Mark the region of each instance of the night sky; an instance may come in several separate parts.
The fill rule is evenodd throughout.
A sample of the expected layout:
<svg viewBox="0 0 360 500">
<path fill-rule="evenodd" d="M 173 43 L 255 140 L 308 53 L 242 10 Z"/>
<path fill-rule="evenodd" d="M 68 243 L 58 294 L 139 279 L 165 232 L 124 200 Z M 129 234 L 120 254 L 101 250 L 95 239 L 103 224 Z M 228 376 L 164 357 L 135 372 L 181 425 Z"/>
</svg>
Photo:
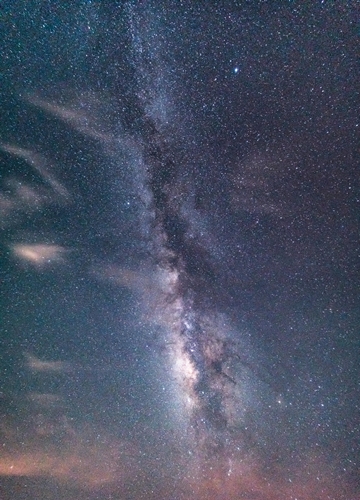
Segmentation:
<svg viewBox="0 0 360 500">
<path fill-rule="evenodd" d="M 360 389 L 359 128 L 358 3 L 350 1 L 127 1 L 80 1 L 11 0 L 0 2 L 1 46 L 0 211 L 0 500 L 360 500 Z"/>
</svg>

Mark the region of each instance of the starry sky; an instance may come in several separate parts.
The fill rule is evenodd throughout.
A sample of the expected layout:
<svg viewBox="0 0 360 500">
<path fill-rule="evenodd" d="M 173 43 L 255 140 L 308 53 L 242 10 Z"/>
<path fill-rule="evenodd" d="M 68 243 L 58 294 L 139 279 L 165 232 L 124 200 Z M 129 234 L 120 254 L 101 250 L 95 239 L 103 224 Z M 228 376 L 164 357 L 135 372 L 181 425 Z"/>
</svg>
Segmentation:
<svg viewBox="0 0 360 500">
<path fill-rule="evenodd" d="M 210 1 L 11 0 L 0 2 L 1 49 L 0 196 L 0 494 L 1 500 L 360 500 L 360 399 L 359 268 L 358 81 L 357 40 L 358 2 Z"/>
</svg>

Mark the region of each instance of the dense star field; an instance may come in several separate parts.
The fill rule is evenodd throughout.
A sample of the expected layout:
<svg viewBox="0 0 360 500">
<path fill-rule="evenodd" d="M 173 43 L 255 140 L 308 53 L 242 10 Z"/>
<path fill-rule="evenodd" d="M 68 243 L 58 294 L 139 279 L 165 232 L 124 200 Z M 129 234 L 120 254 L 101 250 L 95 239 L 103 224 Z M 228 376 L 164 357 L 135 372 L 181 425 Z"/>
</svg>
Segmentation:
<svg viewBox="0 0 360 500">
<path fill-rule="evenodd" d="M 174 1 L 81 1 L 9 0 L 0 3 L 1 45 L 0 200 L 0 500 L 360 500 L 359 184 L 358 153 L 359 112 L 357 44 L 358 2 Z"/>
</svg>

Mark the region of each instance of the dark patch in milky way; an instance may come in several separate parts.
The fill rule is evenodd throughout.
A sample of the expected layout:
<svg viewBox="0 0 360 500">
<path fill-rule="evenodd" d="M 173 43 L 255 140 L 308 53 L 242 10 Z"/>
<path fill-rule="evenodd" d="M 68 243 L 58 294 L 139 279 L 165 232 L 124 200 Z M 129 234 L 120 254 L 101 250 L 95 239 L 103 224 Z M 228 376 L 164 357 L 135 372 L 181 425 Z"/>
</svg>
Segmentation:
<svg viewBox="0 0 360 500">
<path fill-rule="evenodd" d="M 156 126 L 148 118 L 146 141 L 144 154 L 148 178 L 148 185 L 152 196 L 153 208 L 155 213 L 154 232 L 163 234 L 162 246 L 154 256 L 160 266 L 166 269 L 176 270 L 179 277 L 176 293 L 183 300 L 184 306 L 181 332 L 178 333 L 184 338 L 183 351 L 197 370 L 198 376 L 194 389 L 197 399 L 197 409 L 193 413 L 191 421 L 196 433 L 203 441 L 205 450 L 221 450 L 224 445 L 224 432 L 228 430 L 228 418 L 226 414 L 224 396 L 228 386 L 235 386 L 237 382 L 223 371 L 223 364 L 226 360 L 224 340 L 216 339 L 215 333 L 202 324 L 202 316 L 215 307 L 212 291 L 216 281 L 216 272 L 210 261 L 210 256 L 204 247 L 188 237 L 189 224 L 181 214 L 181 205 L 177 198 L 177 190 L 180 183 L 178 169 L 182 166 L 177 163 L 161 133 L 156 130 Z M 192 316 L 191 325 L 186 321 L 186 317 L 190 312 Z M 217 344 L 216 349 L 209 353 L 212 343 Z M 172 300 L 177 298 L 172 296 Z"/>
<path fill-rule="evenodd" d="M 156 225 L 162 230 L 165 237 L 165 245 L 172 255 L 168 257 L 168 264 L 174 265 L 178 270 L 182 266 L 186 274 L 183 278 L 183 284 L 192 280 L 192 286 L 186 285 L 193 289 L 198 280 L 211 282 L 215 280 L 216 273 L 210 262 L 209 256 L 204 248 L 187 237 L 188 223 L 180 214 L 180 206 L 177 198 L 187 193 L 178 194 L 176 190 L 180 183 L 178 172 L 180 167 L 176 163 L 176 159 L 172 157 L 171 152 L 159 133 L 153 125 L 146 139 L 147 143 L 145 147 L 145 157 L 149 178 L 148 184 L 153 197 Z"/>
</svg>

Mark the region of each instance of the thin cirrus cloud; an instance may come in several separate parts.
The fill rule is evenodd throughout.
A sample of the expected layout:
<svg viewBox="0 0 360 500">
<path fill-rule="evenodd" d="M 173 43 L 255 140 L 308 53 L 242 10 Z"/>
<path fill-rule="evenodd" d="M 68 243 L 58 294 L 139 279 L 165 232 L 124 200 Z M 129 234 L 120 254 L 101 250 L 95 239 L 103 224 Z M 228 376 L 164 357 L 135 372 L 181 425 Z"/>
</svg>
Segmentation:
<svg viewBox="0 0 360 500">
<path fill-rule="evenodd" d="M 0 147 L 3 151 L 23 160 L 35 169 L 45 183 L 51 187 L 56 194 L 62 198 L 67 199 L 71 196 L 70 195 L 67 189 L 49 172 L 49 166 L 47 160 L 41 155 L 35 151 L 30 149 L 22 148 L 16 145 L 6 144 L 1 144 Z"/>
<path fill-rule="evenodd" d="M 19 220 L 23 214 L 30 214 L 40 209 L 49 203 L 48 190 L 44 188 L 31 186 L 31 185 L 19 179 L 13 178 L 9 178 L 4 181 L 4 191 L 0 193 L 0 227 L 3 228 L 10 226 L 15 222 Z"/>
<path fill-rule="evenodd" d="M 33 372 L 61 373 L 71 371 L 72 367 L 70 363 L 63 361 L 56 361 L 42 360 L 35 356 L 29 353 L 25 354 L 26 362 L 26 367 Z"/>
<path fill-rule="evenodd" d="M 35 406 L 40 408 L 49 409 L 63 405 L 63 398 L 56 394 L 48 393 L 44 393 L 32 392 L 28 394 L 27 399 Z"/>
<path fill-rule="evenodd" d="M 125 486 L 137 473 L 137 449 L 131 442 L 111 435 L 100 423 L 79 420 L 68 414 L 69 407 L 65 394 L 30 391 L 23 398 L 18 400 L 20 406 L 27 409 L 26 416 L 22 415 L 18 420 L 10 419 L 5 415 L 0 415 L 0 437 L 2 441 L 2 450 L 0 454 L 0 481 L 4 478 L 17 478 L 22 481 L 32 477 L 41 486 L 43 480 L 54 480 L 59 487 L 79 488 L 84 491 L 96 491 L 104 487 L 121 491 Z M 73 365 L 67 362 L 42 359 L 30 353 L 25 353 L 25 366 L 30 372 L 29 376 L 41 374 L 45 377 L 51 377 L 72 371 Z"/>
<path fill-rule="evenodd" d="M 29 182 L 27 179 L 20 176 L 18 171 L 13 171 L 9 168 L 9 174 L 2 179 L 2 184 L 0 192 L 0 227 L 4 228 L 20 221 L 24 214 L 28 215 L 38 211 L 52 204 L 62 204 L 70 202 L 70 193 L 60 181 L 51 173 L 52 167 L 46 159 L 34 150 L 23 148 L 12 144 L 0 143 L 0 151 L 12 156 L 25 162 L 30 166 L 31 172 L 35 171 L 39 178 L 39 182 Z"/>
<path fill-rule="evenodd" d="M 148 288 L 153 285 L 153 280 L 151 274 L 145 270 L 136 270 L 130 269 L 113 264 L 98 264 L 93 266 L 91 270 L 90 269 L 91 274 L 101 281 L 105 281 L 112 284 L 130 289 L 134 291 L 141 291 Z"/>
<path fill-rule="evenodd" d="M 2 453 L 0 460 L 0 476 L 7 476 L 51 478 L 63 483 L 75 484 L 85 489 L 95 489 L 104 485 L 124 480 L 128 475 L 128 458 L 131 453 L 125 443 L 105 440 L 101 443 L 88 437 L 84 438 L 80 435 L 70 437 L 59 445 L 47 445 L 35 442 L 26 443 L 19 449 L 15 446 L 11 446 L 11 451 Z"/>
<path fill-rule="evenodd" d="M 59 245 L 41 243 L 43 244 L 15 244 L 11 247 L 14 255 L 21 260 L 29 263 L 37 267 L 42 267 L 50 264 L 61 263 L 65 261 L 65 255 L 67 251 L 65 248 Z"/>
<path fill-rule="evenodd" d="M 359 500 L 360 496 L 355 493 L 351 494 L 340 481 L 336 480 L 330 467 L 326 466 L 326 459 L 320 453 L 316 455 L 303 457 L 303 461 L 293 468 L 288 464 L 286 478 L 283 477 L 284 467 L 280 460 L 277 467 L 268 468 L 268 472 L 264 476 L 264 465 L 261 459 L 253 454 L 236 458 L 228 459 L 226 474 L 224 481 L 224 464 L 220 464 L 218 458 L 209 459 L 204 467 L 194 463 L 192 468 L 193 474 L 184 481 L 187 488 L 193 492 L 191 498 L 213 500 L 223 499 L 232 500 L 244 499 L 273 500 L 285 500 L 289 499 L 314 500 L 344 499 Z"/>
<path fill-rule="evenodd" d="M 70 100 L 65 104 L 60 104 L 49 101 L 35 95 L 29 97 L 28 100 L 31 104 L 45 111 L 66 123 L 72 128 L 86 136 L 104 143 L 106 143 L 114 141 L 114 136 L 105 130 L 104 124 L 99 123 L 96 110 L 101 98 L 90 94 L 82 96 L 82 98 L 76 100 Z"/>
</svg>

